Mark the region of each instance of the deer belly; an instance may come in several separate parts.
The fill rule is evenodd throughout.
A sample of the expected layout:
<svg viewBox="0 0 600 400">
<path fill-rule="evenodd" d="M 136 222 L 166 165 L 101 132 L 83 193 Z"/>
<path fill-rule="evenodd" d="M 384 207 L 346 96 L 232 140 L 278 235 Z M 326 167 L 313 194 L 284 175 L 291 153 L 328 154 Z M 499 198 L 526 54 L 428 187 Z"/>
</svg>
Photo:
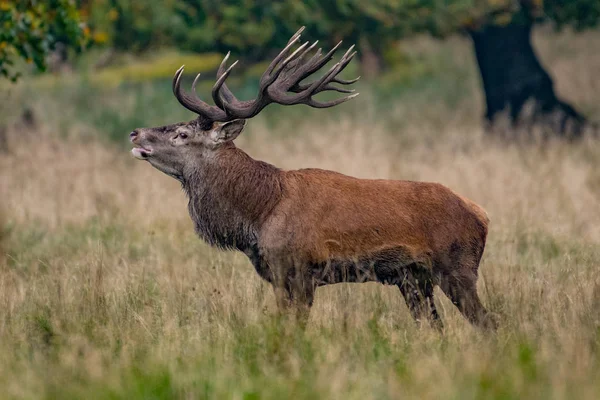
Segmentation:
<svg viewBox="0 0 600 400">
<path fill-rule="evenodd" d="M 379 250 L 372 253 L 350 258 L 331 258 L 325 261 L 310 264 L 310 272 L 318 285 L 323 285 L 346 282 L 357 283 L 376 281 L 386 284 L 398 284 L 402 282 L 408 268 L 418 268 L 431 269 L 431 263 L 427 254 L 414 255 L 411 250 L 404 247 L 397 247 Z"/>
</svg>

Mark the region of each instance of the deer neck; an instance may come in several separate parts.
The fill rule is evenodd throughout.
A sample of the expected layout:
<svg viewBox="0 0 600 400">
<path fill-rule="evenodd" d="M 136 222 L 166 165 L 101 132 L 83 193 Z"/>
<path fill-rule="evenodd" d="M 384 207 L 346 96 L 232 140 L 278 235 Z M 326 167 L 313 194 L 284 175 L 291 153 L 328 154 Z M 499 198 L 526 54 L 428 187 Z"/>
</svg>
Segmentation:
<svg viewBox="0 0 600 400">
<path fill-rule="evenodd" d="M 188 209 L 198 235 L 212 245 L 227 249 L 238 249 L 244 251 L 256 246 L 258 232 L 266 218 L 282 197 L 281 170 L 270 164 L 255 160 L 241 150 L 231 144 L 203 158 L 189 170 L 184 172 L 183 185 L 189 199 Z"/>
</svg>

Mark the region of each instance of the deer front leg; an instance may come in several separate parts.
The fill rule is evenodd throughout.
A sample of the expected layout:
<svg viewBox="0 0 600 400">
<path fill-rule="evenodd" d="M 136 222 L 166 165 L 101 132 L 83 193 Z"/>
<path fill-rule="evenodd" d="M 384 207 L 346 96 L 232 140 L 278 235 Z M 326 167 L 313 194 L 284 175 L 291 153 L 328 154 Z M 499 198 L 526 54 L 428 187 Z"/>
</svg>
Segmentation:
<svg viewBox="0 0 600 400">
<path fill-rule="evenodd" d="M 314 299 L 314 295 L 316 288 L 311 279 L 303 274 L 289 274 L 282 280 L 277 280 L 273 282 L 274 291 L 279 312 L 284 315 L 293 315 L 302 328 L 306 326 Z"/>
<path fill-rule="evenodd" d="M 273 283 L 273 287 L 277 306 L 279 314 L 282 316 L 288 315 L 292 306 L 291 293 L 284 287 L 282 287 Z"/>
<path fill-rule="evenodd" d="M 313 303 L 316 287 L 313 283 L 311 277 L 302 276 L 291 281 L 290 284 L 290 290 L 292 306 L 294 309 L 296 319 L 302 328 L 306 327 L 309 317 L 311 308 Z"/>
</svg>

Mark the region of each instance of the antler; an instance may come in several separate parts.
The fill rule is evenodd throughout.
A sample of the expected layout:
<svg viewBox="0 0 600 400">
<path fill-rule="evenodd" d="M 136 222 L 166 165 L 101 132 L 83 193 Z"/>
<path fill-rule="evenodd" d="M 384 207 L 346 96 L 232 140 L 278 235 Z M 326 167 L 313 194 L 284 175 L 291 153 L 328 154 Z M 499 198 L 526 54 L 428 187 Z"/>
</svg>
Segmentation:
<svg viewBox="0 0 600 400">
<path fill-rule="evenodd" d="M 246 119 L 255 116 L 270 103 L 276 103 L 284 105 L 304 104 L 317 108 L 323 108 L 332 107 L 356 97 L 358 93 L 325 102 L 316 101 L 313 96 L 324 91 L 337 91 L 343 93 L 351 93 L 355 90 L 336 87 L 331 84 L 351 85 L 361 77 L 351 80 L 343 80 L 336 77 L 348 65 L 356 53 L 352 45 L 338 62 L 334 65 L 320 78 L 310 83 L 300 83 L 305 79 L 319 70 L 330 61 L 336 51 L 341 45 L 341 41 L 323 57 L 321 47 L 308 61 L 304 60 L 317 44 L 316 42 L 309 46 L 309 42 L 305 42 L 292 52 L 293 47 L 300 39 L 300 35 L 305 28 L 301 27 L 291 38 L 286 46 L 273 60 L 260 78 L 258 95 L 255 100 L 245 101 L 238 100 L 225 83 L 237 61 L 225 70 L 226 63 L 229 57 L 229 52 L 224 58 L 217 72 L 217 80 L 212 89 L 212 97 L 216 106 L 209 105 L 195 95 L 195 88 L 200 75 L 199 73 L 192 85 L 192 96 L 181 89 L 180 84 L 183 66 L 176 72 L 173 82 L 173 92 L 181 104 L 189 110 L 202 115 L 214 121 L 222 122 L 237 119 Z"/>
</svg>

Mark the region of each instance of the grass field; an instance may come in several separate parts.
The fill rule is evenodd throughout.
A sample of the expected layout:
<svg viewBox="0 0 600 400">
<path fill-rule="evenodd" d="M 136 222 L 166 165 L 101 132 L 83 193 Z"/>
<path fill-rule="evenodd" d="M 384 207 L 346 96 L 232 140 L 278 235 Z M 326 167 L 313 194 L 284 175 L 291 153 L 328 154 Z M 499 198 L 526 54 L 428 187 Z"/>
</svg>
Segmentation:
<svg viewBox="0 0 600 400">
<path fill-rule="evenodd" d="M 271 286 L 261 281 L 244 255 L 211 249 L 195 237 L 179 184 L 143 162 L 132 160 L 124 140 L 134 127 L 164 124 L 192 117 L 171 98 L 169 81 L 104 89 L 76 76 L 37 90 L 35 79 L 4 91 L 0 119 L 8 140 L 0 157 L 0 398 L 151 398 L 199 398 L 272 399 L 292 398 L 598 399 L 600 389 L 600 142 L 591 140 L 571 145 L 550 142 L 541 145 L 501 143 L 486 136 L 480 128 L 481 96 L 468 43 L 455 39 L 443 44 L 421 39 L 405 44 L 413 68 L 392 84 L 363 84 L 359 98 L 334 110 L 285 110 L 275 106 L 251 122 L 237 144 L 252 155 L 285 168 L 322 167 L 361 177 L 439 181 L 484 206 L 491 217 L 490 233 L 480 272 L 479 290 L 485 305 L 499 316 L 501 326 L 497 333 L 484 333 L 472 328 L 439 290 L 437 299 L 446 327 L 445 336 L 414 324 L 397 288 L 373 284 L 320 287 L 306 332 L 284 319 L 278 319 Z M 599 32 L 537 38 L 542 56 L 556 76 L 558 91 L 595 119 L 600 115 Z M 34 128 L 25 124 L 20 117 L 24 104 L 34 109 Z"/>
</svg>

